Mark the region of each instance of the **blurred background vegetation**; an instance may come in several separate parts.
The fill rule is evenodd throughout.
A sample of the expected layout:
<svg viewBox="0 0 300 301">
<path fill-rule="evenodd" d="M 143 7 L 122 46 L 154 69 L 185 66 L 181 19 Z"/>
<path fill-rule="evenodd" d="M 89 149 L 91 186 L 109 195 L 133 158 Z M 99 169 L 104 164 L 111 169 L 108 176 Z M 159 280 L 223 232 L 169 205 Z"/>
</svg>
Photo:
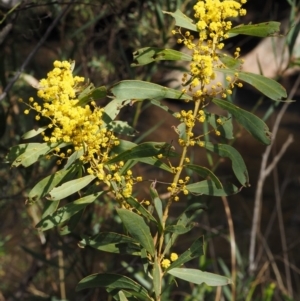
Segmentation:
<svg viewBox="0 0 300 301">
<path fill-rule="evenodd" d="M 90 249 L 82 249 L 77 246 L 81 234 L 92 235 L 98 232 L 121 227 L 114 213 L 114 204 L 106 199 L 97 202 L 84 216 L 74 234 L 63 236 L 56 231 L 40 233 L 34 227 L 41 217 L 42 201 L 32 206 L 25 203 L 27 192 L 50 171 L 56 168 L 52 161 L 25 169 L 11 169 L 4 159 L 9 147 L 20 143 L 25 132 L 40 125 L 34 119 L 23 115 L 24 106 L 17 100 L 35 96 L 35 89 L 31 87 L 51 69 L 53 61 L 74 59 L 76 63 L 75 72 L 87 78 L 97 86 L 110 86 L 123 79 L 140 79 L 167 85 L 174 79 L 178 80 L 176 70 L 183 70 L 184 66 L 174 65 L 171 61 L 134 68 L 130 66 L 133 59 L 132 53 L 139 48 L 150 46 L 179 49 L 171 33 L 173 19 L 161 12 L 179 9 L 191 16 L 194 1 L 188 0 L 87 0 L 49 1 L 33 0 L 29 1 L 0 1 L 0 91 L 2 98 L 0 105 L 0 261 L 0 300 L 109 300 L 105 292 L 100 289 L 75 293 L 74 287 L 81 278 L 94 272 L 109 271 L 133 274 L 137 281 L 144 281 L 134 268 L 141 264 L 129 258 L 117 258 L 112 255 Z M 282 157 L 276 168 L 277 173 L 270 176 L 265 185 L 261 222 L 263 241 L 258 247 L 257 268 L 254 274 L 248 274 L 248 254 L 254 199 L 262 155 L 265 148 L 243 132 L 235 143 L 248 165 L 252 187 L 228 199 L 235 228 L 237 251 L 237 300 L 300 300 L 300 258 L 299 251 L 300 208 L 299 201 L 300 197 L 299 106 L 299 88 L 295 83 L 299 74 L 296 70 L 287 77 L 280 73 L 275 75 L 288 90 L 294 89 L 293 99 L 297 101 L 289 105 L 277 136 L 278 150 L 289 133 L 293 133 L 295 141 Z M 205 270 L 228 275 L 231 270 L 228 219 L 221 201 L 217 199 L 202 199 L 207 208 L 197 220 L 195 235 L 204 234 L 207 240 L 206 255 L 192 263 Z M 245 6 L 248 12 L 242 23 L 257 23 L 270 20 L 286 21 L 281 34 L 285 34 L 293 27 L 298 35 L 299 27 L 296 17 L 299 12 L 299 1 L 293 0 L 249 0 Z M 151 128 L 157 128 L 147 138 L 169 142 L 172 132 L 170 120 L 164 125 L 159 122 L 167 117 L 156 109 L 149 107 L 146 103 L 124 109 L 123 118 L 137 127 L 140 134 Z M 185 286 L 181 283 L 169 285 L 164 300 L 231 300 L 229 289 L 217 290 L 206 287 Z M 255 110 L 262 117 L 272 106 L 273 114 L 267 119 L 271 127 L 282 104 L 275 104 L 268 100 L 262 99 L 247 87 L 233 99 L 240 106 Z M 230 52 L 238 46 L 242 48 L 242 55 L 246 55 L 258 46 L 259 39 L 239 36 L 227 41 L 226 50 Z M 275 198 L 280 194 L 286 239 L 286 247 L 284 251 L 279 240 L 280 225 L 277 221 L 278 210 L 275 205 Z M 219 165 L 219 172 L 225 176 L 230 176 L 230 167 L 225 163 Z M 180 252 L 180 244 L 190 245 L 191 237 L 187 237 L 176 246 Z M 176 110 L 187 104 L 168 102 Z M 288 68 L 298 63 L 297 57 L 287 63 Z M 10 83 L 20 70 L 22 75 L 11 86 Z M 289 261 L 284 265 L 284 252 L 288 254 Z M 186 204 L 178 204 L 177 210 L 182 210 Z M 276 39 L 273 46 L 276 51 Z"/>
</svg>

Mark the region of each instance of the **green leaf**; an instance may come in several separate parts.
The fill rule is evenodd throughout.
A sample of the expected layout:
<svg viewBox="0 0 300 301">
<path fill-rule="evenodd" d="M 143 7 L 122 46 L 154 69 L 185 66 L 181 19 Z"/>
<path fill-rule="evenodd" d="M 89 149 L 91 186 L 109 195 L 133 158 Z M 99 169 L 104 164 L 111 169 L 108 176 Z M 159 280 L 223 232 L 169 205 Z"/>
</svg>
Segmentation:
<svg viewBox="0 0 300 301">
<path fill-rule="evenodd" d="M 201 236 L 193 242 L 189 249 L 188 249 L 183 253 L 179 256 L 177 260 L 173 262 L 172 263 L 166 270 L 166 272 L 167 272 L 172 269 L 178 267 L 191 260 L 194 258 L 199 257 L 204 254 L 203 243 L 203 236 Z"/>
<path fill-rule="evenodd" d="M 146 47 L 138 50 L 133 53 L 134 64 L 133 62 L 130 66 L 136 66 L 145 65 L 151 63 L 155 61 L 166 60 L 174 60 L 189 61 L 193 60 L 191 56 L 182 52 L 171 49 L 162 49 L 154 47 Z"/>
<path fill-rule="evenodd" d="M 194 228 L 195 225 L 192 222 L 191 224 L 187 226 L 179 225 L 169 225 L 165 228 L 165 232 L 170 232 L 175 233 L 179 235 L 189 232 L 192 228 Z"/>
<path fill-rule="evenodd" d="M 156 84 L 144 81 L 134 80 L 125 80 L 121 81 L 112 87 L 110 89 L 114 96 L 118 99 L 127 100 L 129 99 L 133 101 L 139 100 L 150 99 L 164 99 L 164 98 L 185 100 L 192 100 L 192 97 L 177 90 L 169 88 Z"/>
<path fill-rule="evenodd" d="M 77 179 L 69 181 L 65 183 L 60 186 L 53 189 L 49 192 L 49 197 L 47 197 L 47 199 L 52 200 L 59 200 L 63 199 L 72 194 L 80 190 L 85 187 L 90 183 L 96 178 L 94 175 L 87 175 L 87 176 Z"/>
<path fill-rule="evenodd" d="M 160 226 L 162 226 L 163 213 L 162 202 L 160 198 L 159 197 L 157 190 L 151 184 L 150 191 L 150 195 L 152 200 L 158 216 L 160 222 Z"/>
<path fill-rule="evenodd" d="M 52 215 L 57 209 L 59 205 L 60 201 L 50 201 L 46 200 L 46 202 L 44 204 L 43 213 L 41 218 L 43 219 L 44 218 L 49 215 Z"/>
<path fill-rule="evenodd" d="M 138 297 L 142 300 L 148 301 L 152 301 L 147 292 L 145 288 L 140 285 L 129 278 L 121 275 L 108 273 L 101 274 L 93 274 L 88 276 L 84 278 L 78 283 L 76 287 L 76 291 L 78 291 L 89 288 L 95 288 L 104 287 L 110 290 L 110 291 L 115 290 L 123 290 L 123 289 L 128 291 L 132 294 Z"/>
<path fill-rule="evenodd" d="M 222 184 L 215 174 L 210 170 L 208 168 L 196 165 L 190 164 L 186 164 L 185 167 L 196 172 L 198 174 L 204 178 L 210 178 L 214 183 L 218 189 L 222 189 Z"/>
<path fill-rule="evenodd" d="M 103 123 L 104 121 L 103 127 L 105 127 L 113 121 L 117 116 L 122 108 L 127 105 L 131 103 L 131 100 L 117 99 L 112 99 L 104 108 L 104 112 L 102 117 Z"/>
<path fill-rule="evenodd" d="M 240 69 L 242 66 L 242 60 L 237 58 L 237 59 L 230 56 L 226 54 L 218 54 L 220 60 L 227 68 L 232 69 Z"/>
<path fill-rule="evenodd" d="M 153 221 L 156 225 L 157 223 L 157 221 L 156 220 L 145 207 L 135 200 L 134 198 L 130 197 L 126 199 L 126 202 L 140 212 L 143 216 L 149 220 Z"/>
<path fill-rule="evenodd" d="M 18 166 L 22 165 L 25 167 L 27 167 L 31 165 L 37 161 L 45 155 L 50 152 L 56 147 L 61 147 L 59 148 L 69 145 L 66 143 L 30 143 L 26 144 L 21 144 L 10 148 L 10 151 L 6 158 L 9 162 L 13 161 L 12 166 L 18 167 Z"/>
<path fill-rule="evenodd" d="M 77 160 L 84 154 L 84 149 L 79 149 L 81 150 L 75 151 L 73 152 L 71 156 L 67 159 L 67 162 L 63 168 L 63 169 L 67 169 Z"/>
<path fill-rule="evenodd" d="M 41 133 L 45 131 L 48 127 L 49 126 L 46 126 L 36 129 L 31 130 L 26 133 L 22 136 L 22 139 L 29 139 L 36 136 Z"/>
<path fill-rule="evenodd" d="M 151 103 L 156 106 L 165 111 L 174 116 L 176 113 L 171 110 L 170 109 L 167 105 L 162 104 L 160 101 L 156 100 L 151 100 Z"/>
<path fill-rule="evenodd" d="M 43 179 L 35 185 L 29 193 L 28 198 L 28 202 L 33 202 L 43 197 L 56 186 L 64 180 L 74 176 L 78 171 L 77 167 L 73 166 L 69 168 L 57 171 L 57 172 Z"/>
<path fill-rule="evenodd" d="M 157 158 L 153 157 L 148 157 L 144 158 L 140 158 L 136 161 L 140 162 L 157 167 L 166 171 L 173 173 L 173 170 L 166 164 L 161 161 Z M 168 157 L 168 152 L 167 155 Z M 173 155 L 172 156 L 173 158 Z"/>
<path fill-rule="evenodd" d="M 79 101 L 78 104 L 79 106 L 83 106 L 91 102 L 92 101 L 100 99 L 106 97 L 107 93 L 107 90 L 105 86 L 100 86 L 102 87 L 95 88 L 93 84 L 91 83 L 88 87 L 81 92 L 78 97 Z"/>
<path fill-rule="evenodd" d="M 154 256 L 155 250 L 153 241 L 151 233 L 148 225 L 147 225 L 142 217 L 135 213 L 127 210 L 125 209 L 116 209 L 118 214 L 120 217 L 125 227 L 131 236 L 138 242 L 149 252 L 152 257 Z"/>
<path fill-rule="evenodd" d="M 118 295 L 119 299 L 119 301 L 128 301 L 128 300 L 125 295 L 123 291 L 119 291 Z"/>
<path fill-rule="evenodd" d="M 127 123 L 127 121 L 116 120 L 109 123 L 107 127 L 109 130 L 120 135 L 135 136 L 135 135 L 137 132 L 136 130 Z"/>
<path fill-rule="evenodd" d="M 202 204 L 197 203 L 193 203 L 193 204 L 187 207 L 184 211 L 179 217 L 176 223 L 176 226 L 181 227 L 187 227 L 194 218 L 201 212 L 202 212 L 203 206 Z M 170 249 L 175 242 L 180 233 L 174 232 L 171 237 L 167 243 L 164 251 L 163 254 L 164 255 L 169 252 Z"/>
<path fill-rule="evenodd" d="M 81 210 L 82 210 L 88 205 L 95 201 L 103 192 L 99 192 L 91 195 L 86 196 L 68 204 L 60 208 L 52 214 L 45 217 L 36 225 L 36 228 L 40 228 L 43 232 L 54 227 L 68 220 L 72 216 Z"/>
<path fill-rule="evenodd" d="M 83 237 L 79 243 L 79 247 L 89 246 L 98 250 L 113 253 L 125 254 L 141 256 L 140 255 L 141 248 L 138 246 L 136 241 L 131 237 L 111 232 L 103 232 L 92 238 L 87 237 Z"/>
<path fill-rule="evenodd" d="M 173 13 L 164 11 L 163 12 L 163 13 L 171 15 L 174 19 L 175 17 L 176 25 L 176 26 L 185 28 L 193 31 L 197 31 L 197 27 L 193 20 L 188 17 L 184 14 L 178 9 Z"/>
<path fill-rule="evenodd" d="M 138 144 L 132 142 L 127 140 L 124 140 L 120 139 L 118 145 L 113 147 L 112 149 L 112 153 L 115 154 L 119 154 L 134 147 L 138 145 Z"/>
<path fill-rule="evenodd" d="M 140 162 L 154 166 L 158 167 L 171 173 L 173 173 L 172 169 L 166 164 L 161 161 L 156 157 L 148 157 L 144 158 L 140 158 L 137 160 L 132 160 L 135 161 Z M 120 154 L 124 152 L 125 151 L 132 149 L 137 146 L 139 145 L 137 144 L 129 141 L 123 140 L 119 140 L 120 142 L 118 146 L 116 146 L 112 149 L 112 153 L 116 154 Z M 121 172 L 125 172 L 127 167 L 125 166 L 129 160 L 128 159 L 124 166 L 124 170 L 122 167 Z M 171 156 L 175 155 L 172 151 Z M 132 165 L 128 162 L 128 166 Z M 168 152 L 167 155 L 168 157 Z"/>
<path fill-rule="evenodd" d="M 230 183 L 224 185 L 223 183 L 223 189 L 218 189 L 215 185 L 213 181 L 209 180 L 205 180 L 205 181 L 198 182 L 191 184 L 187 185 L 186 188 L 189 192 L 198 194 L 202 194 L 212 196 L 226 196 L 234 194 L 235 194 L 240 191 L 239 190 L 236 186 Z"/>
<path fill-rule="evenodd" d="M 121 153 L 115 157 L 106 162 L 109 164 L 115 163 L 120 161 L 135 160 L 139 160 L 140 158 L 151 157 L 155 156 L 155 157 L 160 154 L 170 156 L 174 156 L 175 154 L 171 149 L 171 145 L 166 143 L 152 142 L 146 142 L 138 145 Z"/>
<path fill-rule="evenodd" d="M 242 125 L 249 133 L 259 141 L 267 145 L 271 144 L 270 134 L 268 126 L 259 118 L 253 114 L 247 111 L 242 109 L 227 101 L 219 99 L 213 99 L 212 101 L 218 106 L 225 110 L 226 110 L 234 116 L 238 123 Z"/>
<path fill-rule="evenodd" d="M 268 22 L 256 24 L 243 25 L 239 25 L 229 30 L 228 33 L 232 36 L 239 34 L 240 34 L 259 37 L 266 37 L 271 36 L 277 33 L 279 33 L 280 29 L 280 22 L 270 21 Z"/>
<path fill-rule="evenodd" d="M 59 233 L 61 236 L 70 234 L 75 231 L 74 230 L 80 221 L 84 212 L 84 209 L 83 209 L 79 211 L 72 216 L 71 215 L 70 219 L 69 219 L 67 224 L 61 227 L 60 226 Z"/>
<path fill-rule="evenodd" d="M 210 142 L 204 142 L 204 147 L 210 151 L 216 153 L 220 156 L 229 158 L 232 162 L 232 168 L 237 178 L 242 185 L 246 187 L 249 186 L 249 177 L 248 173 L 247 168 L 243 159 L 239 152 L 236 149 L 229 145 L 225 144 L 213 144 Z"/>
<path fill-rule="evenodd" d="M 209 286 L 221 286 L 226 285 L 231 283 L 231 281 L 229 278 L 211 273 L 207 272 L 204 272 L 196 269 L 178 268 L 174 268 L 174 269 L 168 271 L 168 273 L 176 277 L 181 279 L 192 283 L 199 284 L 205 283 Z"/>
<path fill-rule="evenodd" d="M 213 70 L 232 76 L 233 78 L 237 72 L 238 74 L 238 79 L 247 83 L 254 87 L 263 94 L 273 100 L 278 101 L 282 99 L 287 97 L 286 91 L 283 86 L 274 80 L 263 76 L 261 75 L 247 72 L 243 72 L 235 70 L 220 68 L 216 68 Z"/>
<path fill-rule="evenodd" d="M 214 114 L 210 113 L 206 113 L 205 115 L 207 120 L 212 127 L 220 132 L 221 136 L 227 139 L 234 139 L 233 132 L 233 130 L 232 119 L 227 117 L 221 116 Z M 221 123 L 218 123 L 217 120 L 221 120 Z"/>
</svg>

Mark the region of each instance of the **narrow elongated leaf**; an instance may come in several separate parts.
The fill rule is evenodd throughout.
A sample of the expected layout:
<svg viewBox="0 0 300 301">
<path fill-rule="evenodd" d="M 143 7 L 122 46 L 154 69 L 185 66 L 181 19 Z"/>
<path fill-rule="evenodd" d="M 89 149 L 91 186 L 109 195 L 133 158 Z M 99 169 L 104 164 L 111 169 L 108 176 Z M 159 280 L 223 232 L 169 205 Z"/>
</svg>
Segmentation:
<svg viewBox="0 0 300 301">
<path fill-rule="evenodd" d="M 127 123 L 127 121 L 115 120 L 117 121 L 113 121 L 108 124 L 108 129 L 111 131 L 120 135 L 135 136 L 135 135 L 137 132 L 136 130 Z"/>
<path fill-rule="evenodd" d="M 131 197 L 127 199 L 126 198 L 127 203 L 133 207 L 137 210 L 147 219 L 153 221 L 156 225 L 157 223 L 157 221 L 156 220 L 145 207 L 135 200 L 135 199 Z"/>
<path fill-rule="evenodd" d="M 8 153 L 5 157 L 5 162 L 7 163 L 11 163 L 17 159 L 20 156 L 26 152 L 26 150 L 32 150 L 34 147 L 39 146 L 39 143 L 28 143 L 26 144 L 21 144 L 14 146 L 10 148 Z"/>
<path fill-rule="evenodd" d="M 162 86 L 152 83 L 143 81 L 135 80 L 125 80 L 118 83 L 111 88 L 110 89 L 113 94 L 117 99 L 121 99 L 126 100 L 128 99 L 133 100 L 156 99 L 162 99 L 166 98 L 173 99 L 184 99 L 191 100 L 192 98 L 189 94 L 185 94 L 180 91 Z"/>
<path fill-rule="evenodd" d="M 222 184 L 215 174 L 210 170 L 208 168 L 196 165 L 190 164 L 186 164 L 185 167 L 196 172 L 198 174 L 204 178 L 210 178 L 215 184 L 218 189 L 222 189 Z"/>
<path fill-rule="evenodd" d="M 152 142 L 146 142 L 138 145 L 128 150 L 127 150 L 113 158 L 108 161 L 107 164 L 110 164 L 115 163 L 120 161 L 135 160 L 139 160 L 139 158 L 151 157 L 159 155 L 159 154 L 171 156 L 174 156 L 175 154 L 171 149 L 170 145 L 166 143 Z"/>
<path fill-rule="evenodd" d="M 57 171 L 57 172 L 45 178 L 39 182 L 33 187 L 28 196 L 28 201 L 31 202 L 35 201 L 43 197 L 51 190 L 55 187 L 65 179 L 69 179 L 70 178 L 76 174 L 78 170 L 75 166 L 70 167 L 70 168 Z"/>
<path fill-rule="evenodd" d="M 238 79 L 245 82 L 249 84 L 268 97 L 273 100 L 278 101 L 283 99 L 281 98 L 286 98 L 287 96 L 286 91 L 283 86 L 274 80 L 263 76 L 262 75 L 246 72 L 241 72 L 236 70 L 219 68 L 215 68 L 214 70 L 232 76 L 233 78 L 237 72 L 238 74 Z"/>
<path fill-rule="evenodd" d="M 164 231 L 167 232 L 175 233 L 179 235 L 189 232 L 192 228 L 194 228 L 195 225 L 192 222 L 191 224 L 187 226 L 177 225 L 168 225 L 165 229 Z"/>
<path fill-rule="evenodd" d="M 148 157 L 144 158 L 140 158 L 136 161 L 140 162 L 157 167 L 166 171 L 173 173 L 173 171 L 169 166 L 158 159 L 159 158 L 153 157 Z M 168 153 L 165 155 L 168 156 Z M 171 158 L 173 156 L 172 154 Z"/>
<path fill-rule="evenodd" d="M 114 120 L 119 113 L 122 108 L 127 105 L 131 103 L 131 100 L 117 99 L 116 98 L 111 100 L 110 101 L 104 108 L 104 112 L 102 118 L 102 119 L 104 122 L 103 126 L 104 128 Z"/>
<path fill-rule="evenodd" d="M 234 116 L 238 123 L 242 125 L 251 135 L 259 141 L 267 145 L 271 144 L 270 134 L 268 126 L 259 118 L 253 114 L 247 111 L 242 109 L 227 101 L 219 99 L 213 99 L 212 101 L 218 106 L 225 110 L 226 110 Z"/>
<path fill-rule="evenodd" d="M 174 12 L 175 13 L 163 11 L 163 13 L 171 15 L 175 20 L 176 22 L 176 26 L 185 28 L 193 31 L 197 31 L 197 27 L 193 20 L 188 17 L 184 14 L 178 9 Z"/>
<path fill-rule="evenodd" d="M 12 166 L 13 166 L 17 167 L 21 165 L 25 167 L 27 167 L 31 165 L 37 161 L 42 157 L 53 150 L 56 147 L 64 147 L 68 145 L 69 144 L 63 143 L 29 143 L 25 144 L 22 144 L 12 147 L 6 158 L 8 162 L 12 162 L 13 160 Z"/>
<path fill-rule="evenodd" d="M 43 213 L 41 218 L 43 219 L 44 218 L 49 215 L 52 215 L 57 209 L 60 203 L 60 201 L 50 201 L 46 200 L 44 204 Z"/>
<path fill-rule="evenodd" d="M 125 295 L 123 291 L 119 291 L 118 295 L 119 299 L 119 301 L 128 301 L 128 300 Z"/>
<path fill-rule="evenodd" d="M 168 273 L 178 278 L 192 283 L 199 284 L 205 283 L 206 284 L 210 286 L 221 286 L 226 285 L 231 283 L 231 281 L 229 278 L 211 273 L 207 272 L 205 272 L 195 269 L 179 268 L 175 268 L 170 270 L 169 269 Z"/>
<path fill-rule="evenodd" d="M 156 106 L 165 111 L 174 116 L 176 113 L 171 110 L 170 109 L 167 105 L 162 104 L 160 101 L 156 100 L 151 100 L 151 103 Z"/>
<path fill-rule="evenodd" d="M 117 233 L 109 232 L 103 232 L 92 238 L 87 237 L 83 237 L 79 243 L 79 247 L 89 246 L 98 250 L 104 251 L 106 252 L 124 254 L 135 255 L 139 256 L 141 249 L 133 238 L 123 235 Z"/>
<path fill-rule="evenodd" d="M 81 149 L 77 151 L 74 151 L 71 156 L 67 159 L 67 162 L 63 168 L 63 169 L 67 169 L 77 160 L 83 155 L 84 151 L 85 150 Z"/>
<path fill-rule="evenodd" d="M 230 69 L 234 69 L 236 70 L 242 67 L 242 63 L 241 59 L 237 58 L 234 58 L 226 54 L 219 54 L 219 58 L 224 65 L 228 68 Z"/>
<path fill-rule="evenodd" d="M 84 214 L 84 209 L 83 209 L 72 215 L 68 221 L 68 223 L 59 228 L 59 233 L 61 236 L 70 234 L 75 231 L 74 230 L 82 218 L 83 212 Z"/>
<path fill-rule="evenodd" d="M 96 178 L 94 175 L 87 175 L 87 176 L 77 179 L 69 181 L 65 183 L 60 186 L 53 189 L 49 192 L 49 197 L 46 197 L 50 200 L 59 200 L 63 199 L 72 194 L 80 190 L 85 187 L 90 183 Z"/>
<path fill-rule="evenodd" d="M 162 202 L 160 198 L 159 197 L 157 190 L 153 187 L 151 185 L 150 190 L 150 195 L 151 197 L 155 208 L 160 222 L 161 227 L 162 225 L 163 213 Z"/>
<path fill-rule="evenodd" d="M 116 209 L 118 214 L 120 217 L 125 227 L 131 236 L 142 246 L 149 252 L 151 256 L 154 256 L 155 248 L 154 250 L 154 245 L 151 233 L 148 225 L 147 225 L 142 217 L 135 213 L 124 209 Z"/>
<path fill-rule="evenodd" d="M 206 113 L 205 115 L 207 120 L 212 127 L 216 130 L 219 131 L 221 136 L 227 139 L 234 139 L 233 132 L 232 118 L 225 117 L 210 113 Z M 217 121 L 221 121 L 220 123 Z"/>
<path fill-rule="evenodd" d="M 259 37 L 264 37 L 271 36 L 277 33 L 279 33 L 280 29 L 280 22 L 270 21 L 268 22 L 260 23 L 258 24 L 240 25 L 230 29 L 228 32 L 231 36 L 238 34 L 240 34 Z"/>
<path fill-rule="evenodd" d="M 29 139 L 36 136 L 41 133 L 45 131 L 48 127 L 49 126 L 45 126 L 40 128 L 39 127 L 36 131 L 35 129 L 29 131 L 22 136 L 22 139 Z"/>
<path fill-rule="evenodd" d="M 140 162 L 154 166 L 158 167 L 171 173 L 173 172 L 171 168 L 166 164 L 161 161 L 156 157 L 147 157 L 143 158 L 139 158 L 138 160 L 134 160 L 132 161 Z M 128 141 L 124 140 L 120 140 L 120 141 L 119 145 L 114 147 L 111 151 L 115 154 L 120 154 L 127 150 L 133 149 L 134 147 L 138 146 L 138 144 Z M 121 168 L 121 173 L 125 172 L 130 167 L 126 167 L 126 163 L 122 169 Z M 126 161 L 128 161 L 125 163 L 129 162 L 128 158 Z M 171 157 L 174 153 L 172 152 Z M 168 153 L 165 155 L 168 156 Z M 129 166 L 132 164 L 128 164 Z"/>
<path fill-rule="evenodd" d="M 204 145 L 205 148 L 217 154 L 222 157 L 226 157 L 230 159 L 232 163 L 232 168 L 236 176 L 240 183 L 244 186 L 249 186 L 249 177 L 248 172 L 246 166 L 242 157 L 236 149 L 229 145 L 225 144 L 213 144 L 207 141 Z"/>
<path fill-rule="evenodd" d="M 193 221 L 196 216 L 202 212 L 204 206 L 202 204 L 196 203 L 191 204 L 193 205 L 188 206 L 185 210 L 179 217 L 176 223 L 176 226 L 181 227 L 189 227 L 189 226 L 192 220 Z M 169 252 L 170 249 L 175 242 L 180 233 L 174 232 L 169 240 L 166 245 L 163 255 Z"/>
<path fill-rule="evenodd" d="M 105 86 L 100 86 L 102 87 L 95 88 L 93 84 L 90 84 L 78 97 L 79 101 L 78 105 L 81 106 L 83 106 L 93 101 L 106 97 L 107 93 L 107 90 Z"/>
<path fill-rule="evenodd" d="M 137 50 L 133 54 L 134 63 L 132 63 L 131 66 L 136 66 L 145 65 L 151 63 L 155 61 L 164 60 L 174 60 L 189 61 L 193 60 L 191 56 L 182 52 L 171 49 L 162 49 L 154 47 L 148 47 Z"/>
<path fill-rule="evenodd" d="M 137 144 L 127 140 L 124 140 L 120 139 L 118 145 L 113 147 L 112 149 L 112 153 L 115 154 L 119 154 L 127 150 L 131 149 L 136 146 L 139 144 Z"/>
<path fill-rule="evenodd" d="M 187 185 L 186 188 L 189 192 L 198 194 L 202 194 L 212 196 L 226 196 L 234 194 L 238 192 L 239 192 L 239 190 L 235 185 L 231 184 L 222 184 L 223 188 L 222 189 L 218 189 L 215 185 L 213 181 L 209 180 L 205 180 L 205 181 L 198 182 L 191 184 Z"/>
<path fill-rule="evenodd" d="M 194 241 L 190 248 L 180 255 L 176 261 L 172 262 L 172 264 L 166 269 L 166 273 L 167 272 L 172 269 L 178 267 L 194 258 L 199 257 L 204 254 L 203 243 L 203 236 L 200 237 Z"/>
<path fill-rule="evenodd" d="M 81 210 L 82 210 L 88 205 L 95 201 L 103 192 L 99 192 L 91 195 L 86 196 L 66 205 L 60 208 L 52 214 L 45 217 L 36 225 L 36 228 L 40 228 L 43 232 L 54 227 L 68 220 L 72 216 Z"/>
<path fill-rule="evenodd" d="M 129 278 L 121 275 L 108 273 L 101 274 L 93 274 L 88 276 L 84 278 L 78 283 L 76 287 L 76 291 L 78 291 L 89 288 L 93 288 L 106 287 L 109 291 L 116 290 L 120 290 L 124 289 L 124 290 L 128 291 L 134 295 L 139 297 L 141 300 L 150 301 L 152 300 L 148 294 L 145 288 L 140 285 Z"/>
</svg>

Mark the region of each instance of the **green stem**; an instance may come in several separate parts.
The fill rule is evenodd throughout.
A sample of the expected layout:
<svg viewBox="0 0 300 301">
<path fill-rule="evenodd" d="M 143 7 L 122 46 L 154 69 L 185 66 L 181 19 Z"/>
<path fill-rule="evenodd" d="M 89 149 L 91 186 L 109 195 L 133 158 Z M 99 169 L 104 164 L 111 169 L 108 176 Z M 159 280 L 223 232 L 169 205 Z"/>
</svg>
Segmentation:
<svg viewBox="0 0 300 301">
<path fill-rule="evenodd" d="M 158 234 L 154 237 L 159 237 L 159 240 L 157 248 L 157 254 L 156 259 L 158 262 L 159 266 L 162 259 L 162 250 L 164 243 L 164 233 L 165 227 L 169 212 L 170 207 L 173 201 L 173 195 L 171 195 L 168 200 L 167 204 L 164 210 L 162 221 L 162 230 L 161 235 L 158 235 Z M 183 169 L 184 163 L 189 145 L 190 145 L 190 139 L 191 139 L 189 134 L 193 131 L 194 126 L 190 128 L 188 128 L 187 135 L 187 139 L 186 143 L 183 147 L 180 159 L 178 168 L 175 175 L 172 184 L 173 182 L 177 186 L 179 180 Z M 200 98 L 195 100 L 195 105 L 193 115 L 195 119 L 199 111 L 202 102 Z M 161 270 L 161 274 L 160 285 L 162 285 L 162 279 L 164 274 Z M 156 301 L 160 301 L 161 300 L 161 296 L 157 296 L 157 297 Z M 160 291 L 162 291 L 162 288 L 160 288 Z"/>
</svg>

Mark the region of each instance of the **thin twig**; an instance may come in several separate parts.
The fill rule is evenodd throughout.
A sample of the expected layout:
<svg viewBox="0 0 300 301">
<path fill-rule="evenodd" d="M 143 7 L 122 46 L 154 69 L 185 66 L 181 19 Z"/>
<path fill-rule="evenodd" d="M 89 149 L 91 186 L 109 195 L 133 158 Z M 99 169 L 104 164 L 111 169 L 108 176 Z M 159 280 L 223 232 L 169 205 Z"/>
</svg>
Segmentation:
<svg viewBox="0 0 300 301">
<path fill-rule="evenodd" d="M 64 261 L 64 257 L 61 240 L 59 243 L 58 256 L 58 260 L 59 270 L 58 268 L 59 280 L 60 292 L 60 296 L 62 300 L 66 300 L 66 292 L 65 281 L 65 277 L 64 268 L 65 270 Z"/>
<path fill-rule="evenodd" d="M 270 173 L 275 167 L 285 152 L 288 147 L 293 141 L 293 136 L 289 135 L 288 139 L 286 141 L 282 146 L 280 151 L 274 158 L 271 164 L 267 167 L 266 167 L 269 155 L 269 151 L 273 145 L 273 143 L 269 146 L 263 155 L 263 157 L 259 176 L 255 196 L 255 201 L 253 219 L 252 224 L 252 228 L 250 241 L 249 260 L 249 273 L 252 275 L 256 268 L 255 257 L 255 253 L 256 237 L 260 227 L 261 212 L 262 200 L 262 196 L 264 183 L 266 179 Z"/>
<path fill-rule="evenodd" d="M 68 4 L 55 19 L 52 23 L 48 28 L 46 32 L 34 48 L 29 54 L 23 63 L 20 68 L 16 73 L 14 77 L 13 77 L 5 88 L 3 92 L 0 96 L 0 101 L 2 101 L 7 95 L 7 94 L 21 75 L 36 53 L 46 40 L 52 31 L 58 23 L 63 17 L 69 9 L 75 0 L 71 0 Z"/>
<path fill-rule="evenodd" d="M 226 215 L 229 228 L 230 241 L 231 255 L 231 274 L 232 286 L 231 301 L 235 301 L 236 299 L 236 279 L 237 275 L 236 258 L 236 244 L 234 228 L 232 217 L 230 209 L 227 198 L 224 196 L 222 196 L 222 199 Z"/>
<path fill-rule="evenodd" d="M 279 183 L 277 167 L 275 167 L 273 172 L 275 195 L 277 214 L 278 218 L 279 230 L 282 247 L 284 262 L 286 278 L 287 289 L 289 293 L 289 296 L 293 298 L 293 294 L 291 276 L 291 271 L 289 267 L 289 261 L 287 243 L 284 225 L 282 210 L 281 205 L 281 196 L 279 188 Z"/>
<path fill-rule="evenodd" d="M 215 299 L 214 301 L 220 301 L 221 299 L 222 287 L 220 286 L 218 286 L 216 290 L 216 294 Z"/>
<path fill-rule="evenodd" d="M 274 273 L 278 284 L 278 288 L 285 294 L 288 295 L 287 289 L 285 287 L 282 279 L 281 274 L 277 265 L 274 257 L 266 241 L 259 231 L 258 235 L 261 242 L 265 250 Z"/>
<path fill-rule="evenodd" d="M 292 138 L 290 137 L 283 146 L 280 151 L 278 155 L 274 158 L 272 163 L 267 167 L 267 162 L 277 134 L 279 127 L 280 123 L 285 112 L 290 104 L 290 102 L 285 102 L 278 114 L 275 121 L 272 132 L 273 132 L 273 138 L 271 143 L 266 149 L 263 155 L 257 185 L 255 196 L 254 209 L 250 241 L 249 256 L 249 273 L 253 274 L 256 268 L 255 260 L 255 256 L 256 238 L 258 233 L 259 233 L 261 213 L 262 199 L 262 194 L 263 190 L 264 182 L 266 178 L 278 162 L 280 158 L 280 154 L 282 155 L 290 143 Z M 291 99 L 293 98 L 300 83 L 300 75 L 299 75 L 287 99 Z"/>
</svg>

